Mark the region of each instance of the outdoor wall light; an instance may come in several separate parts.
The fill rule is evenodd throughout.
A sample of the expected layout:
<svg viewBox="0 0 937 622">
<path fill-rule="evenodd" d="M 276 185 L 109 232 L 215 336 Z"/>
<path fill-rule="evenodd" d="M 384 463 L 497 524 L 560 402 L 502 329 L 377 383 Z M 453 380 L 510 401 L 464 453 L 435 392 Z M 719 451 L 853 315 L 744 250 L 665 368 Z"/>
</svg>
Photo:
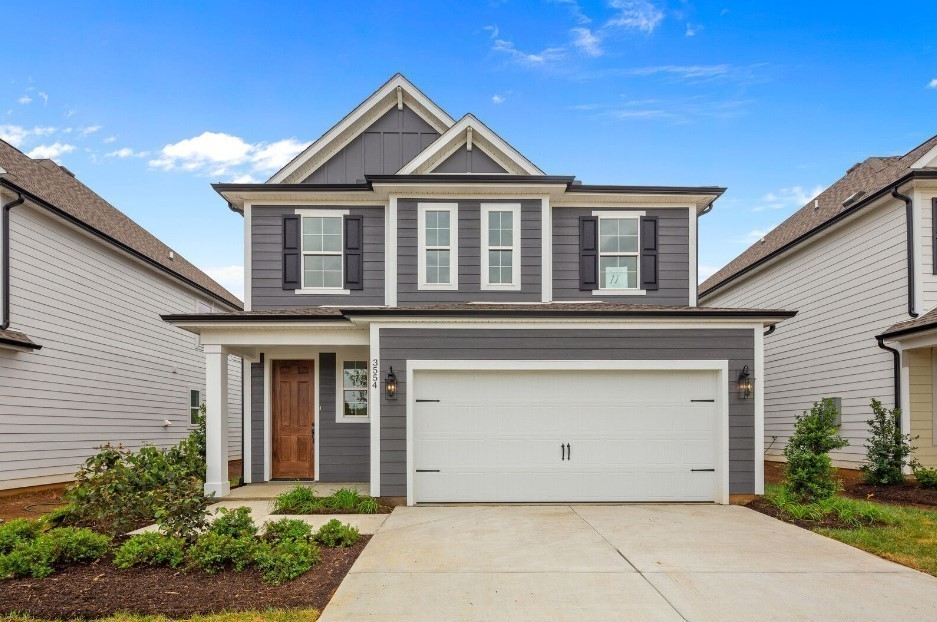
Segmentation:
<svg viewBox="0 0 937 622">
<path fill-rule="evenodd" d="M 749 365 L 745 365 L 740 372 L 737 381 L 738 399 L 751 399 L 753 396 L 753 378 L 751 377 Z"/>
<path fill-rule="evenodd" d="M 390 400 L 396 400 L 397 388 L 397 377 L 391 366 L 385 377 L 384 381 L 385 399 Z"/>
</svg>

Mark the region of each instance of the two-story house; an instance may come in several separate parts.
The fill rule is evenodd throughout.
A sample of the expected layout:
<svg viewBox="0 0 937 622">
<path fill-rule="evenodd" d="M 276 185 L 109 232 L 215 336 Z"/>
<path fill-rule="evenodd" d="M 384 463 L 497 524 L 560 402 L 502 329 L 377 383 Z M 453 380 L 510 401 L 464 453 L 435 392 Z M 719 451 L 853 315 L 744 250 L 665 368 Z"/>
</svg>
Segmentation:
<svg viewBox="0 0 937 622">
<path fill-rule="evenodd" d="M 903 155 L 872 157 L 851 167 L 842 177 L 699 286 L 703 303 L 725 307 L 775 306 L 798 309 L 798 315 L 765 339 L 765 424 L 767 459 L 781 460 L 796 417 L 822 397 L 837 399 L 842 407 L 840 433 L 851 444 L 831 454 L 837 466 L 857 468 L 865 461 L 872 397 L 901 409 L 901 431 L 915 437 L 915 458 L 925 466 L 937 467 L 937 404 L 933 389 L 937 375 L 937 221 L 937 137 L 932 138 Z"/>
<path fill-rule="evenodd" d="M 208 492 L 227 494 L 224 465 L 226 355 L 233 352 L 252 362 L 247 385 L 245 468 L 253 483 L 283 478 L 370 483 L 371 495 L 420 502 L 525 501 L 728 501 L 730 495 L 762 492 L 762 337 L 765 330 L 793 312 L 699 307 L 696 300 L 697 218 L 710 210 L 722 187 L 588 186 L 569 176 L 548 175 L 471 114 L 457 121 L 398 74 L 270 179 L 261 184 L 215 184 L 215 189 L 245 221 L 246 311 L 233 313 L 166 315 L 165 320 L 199 334 L 208 360 Z"/>
</svg>

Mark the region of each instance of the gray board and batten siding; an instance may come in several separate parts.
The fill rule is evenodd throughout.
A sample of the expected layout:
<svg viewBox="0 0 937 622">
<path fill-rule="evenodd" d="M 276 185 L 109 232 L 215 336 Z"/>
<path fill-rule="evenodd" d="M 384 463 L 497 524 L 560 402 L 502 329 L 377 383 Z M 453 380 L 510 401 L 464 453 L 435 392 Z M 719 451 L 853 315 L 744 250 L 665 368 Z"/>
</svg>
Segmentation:
<svg viewBox="0 0 937 622">
<path fill-rule="evenodd" d="M 313 206 L 252 206 L 251 212 L 251 303 L 254 310 L 293 308 L 326 305 L 383 305 L 385 300 L 384 278 L 385 214 L 383 207 Z M 295 213 L 296 208 L 312 210 L 348 210 L 350 215 L 359 215 L 363 217 L 363 265 L 364 285 L 362 290 L 351 290 L 347 295 L 331 294 L 305 294 L 283 289 L 283 216 Z"/>
<path fill-rule="evenodd" d="M 558 207 L 553 209 L 553 298 L 558 301 L 579 300 L 603 300 L 610 302 L 628 302 L 642 304 L 689 305 L 689 264 L 697 259 L 690 257 L 689 240 L 689 211 L 685 209 L 648 209 L 640 210 L 647 216 L 657 217 L 659 226 L 658 236 L 659 278 L 659 288 L 639 296 L 609 296 L 603 299 L 601 292 L 584 291 L 580 290 L 580 216 L 591 216 L 594 211 L 629 211 L 610 208 L 580 208 Z"/>
<path fill-rule="evenodd" d="M 485 174 L 502 174 L 508 172 L 482 150 L 476 147 L 469 151 L 467 145 L 463 145 L 433 169 L 433 173 L 439 173 L 460 174 L 464 173 Z"/>
<path fill-rule="evenodd" d="M 754 400 L 739 400 L 734 389 L 734 379 L 745 365 L 754 366 L 754 332 L 746 329 L 592 329 L 583 331 L 534 329 L 384 329 L 380 330 L 380 358 L 382 375 L 392 366 L 399 380 L 397 399 L 389 402 L 382 395 L 380 423 L 381 453 L 381 496 L 406 497 L 406 371 L 409 360 L 729 360 L 729 478 L 731 494 L 753 494 L 755 483 L 755 436 Z"/>
</svg>

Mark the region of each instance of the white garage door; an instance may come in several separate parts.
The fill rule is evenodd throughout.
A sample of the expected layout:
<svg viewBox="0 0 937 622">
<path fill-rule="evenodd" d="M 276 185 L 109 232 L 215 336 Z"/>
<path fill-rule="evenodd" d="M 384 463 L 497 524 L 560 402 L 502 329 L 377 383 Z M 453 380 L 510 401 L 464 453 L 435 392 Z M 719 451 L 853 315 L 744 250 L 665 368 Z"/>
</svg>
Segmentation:
<svg viewBox="0 0 937 622">
<path fill-rule="evenodd" d="M 414 373 L 413 476 L 415 502 L 714 501 L 716 487 L 718 374 L 711 371 L 418 371 Z"/>
</svg>

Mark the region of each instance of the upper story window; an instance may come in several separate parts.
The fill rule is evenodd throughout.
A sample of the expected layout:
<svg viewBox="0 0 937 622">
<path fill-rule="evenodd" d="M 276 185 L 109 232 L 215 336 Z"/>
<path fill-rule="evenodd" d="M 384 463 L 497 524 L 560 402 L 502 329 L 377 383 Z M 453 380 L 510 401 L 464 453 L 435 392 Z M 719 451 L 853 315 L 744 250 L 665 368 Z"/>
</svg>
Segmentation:
<svg viewBox="0 0 937 622">
<path fill-rule="evenodd" d="M 626 216 L 619 213 L 607 212 L 593 214 L 599 217 L 599 242 L 598 246 L 599 264 L 599 291 L 616 292 L 638 292 L 640 251 L 639 242 L 639 226 L 641 213 L 632 212 Z"/>
<path fill-rule="evenodd" d="M 418 208 L 418 252 L 419 288 L 425 290 L 458 290 L 458 204 L 430 203 L 419 203 Z"/>
<path fill-rule="evenodd" d="M 481 204 L 481 290 L 520 290 L 521 285 L 520 272 L 520 216 L 521 210 L 519 204 Z"/>
<path fill-rule="evenodd" d="M 301 254 L 300 275 L 300 291 L 306 293 L 349 293 L 344 287 L 346 282 L 344 255 L 345 254 L 344 221 L 348 212 L 344 210 L 304 210 L 295 211 L 301 219 L 299 245 Z"/>
</svg>

